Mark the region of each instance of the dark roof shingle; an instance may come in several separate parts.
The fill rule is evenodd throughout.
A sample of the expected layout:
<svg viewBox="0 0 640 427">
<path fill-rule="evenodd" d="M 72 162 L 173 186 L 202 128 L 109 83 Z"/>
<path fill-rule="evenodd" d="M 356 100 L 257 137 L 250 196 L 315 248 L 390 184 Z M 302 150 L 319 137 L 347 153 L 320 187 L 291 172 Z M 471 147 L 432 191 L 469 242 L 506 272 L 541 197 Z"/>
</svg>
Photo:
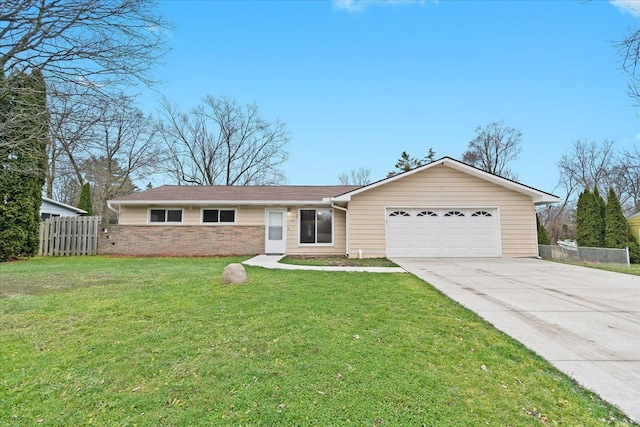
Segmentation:
<svg viewBox="0 0 640 427">
<path fill-rule="evenodd" d="M 111 201 L 115 204 L 122 202 L 142 202 L 147 201 L 152 202 L 164 201 L 168 202 L 183 201 L 201 202 L 205 201 L 220 202 L 229 202 L 272 201 L 276 202 L 293 201 L 321 201 L 325 198 L 333 197 L 360 188 L 360 186 L 341 185 L 329 186 L 294 186 L 290 185 L 276 186 L 188 186 L 164 185 L 159 187 L 116 198 Z"/>
</svg>

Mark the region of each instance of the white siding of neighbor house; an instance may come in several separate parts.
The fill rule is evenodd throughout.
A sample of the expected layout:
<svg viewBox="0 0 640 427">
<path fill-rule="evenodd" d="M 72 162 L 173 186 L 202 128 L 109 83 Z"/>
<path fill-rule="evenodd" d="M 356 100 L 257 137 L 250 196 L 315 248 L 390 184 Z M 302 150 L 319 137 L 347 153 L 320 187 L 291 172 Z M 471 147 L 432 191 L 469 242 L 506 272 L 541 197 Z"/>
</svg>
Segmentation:
<svg viewBox="0 0 640 427">
<path fill-rule="evenodd" d="M 42 200 L 41 208 L 40 209 L 40 213 L 47 213 L 52 215 L 63 216 L 79 216 L 80 214 L 73 210 L 51 203 L 46 200 Z"/>
<path fill-rule="evenodd" d="M 350 257 L 358 256 L 361 250 L 363 257 L 385 257 L 386 245 L 385 234 L 386 208 L 397 207 L 430 207 L 455 208 L 478 207 L 497 208 L 500 220 L 501 246 L 502 257 L 528 257 L 537 256 L 537 234 L 534 204 L 530 197 L 442 165 L 438 165 L 353 196 L 349 205 Z"/>
</svg>

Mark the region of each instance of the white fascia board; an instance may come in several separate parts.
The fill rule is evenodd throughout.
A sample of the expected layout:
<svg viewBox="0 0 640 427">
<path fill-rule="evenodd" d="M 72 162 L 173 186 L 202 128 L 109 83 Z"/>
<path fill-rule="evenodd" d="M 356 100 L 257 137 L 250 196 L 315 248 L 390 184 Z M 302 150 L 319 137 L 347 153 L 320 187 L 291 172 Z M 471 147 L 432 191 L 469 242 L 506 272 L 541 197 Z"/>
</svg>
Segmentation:
<svg viewBox="0 0 640 427">
<path fill-rule="evenodd" d="M 531 197 L 533 202 L 537 205 L 541 204 L 556 203 L 560 201 L 558 197 L 510 180 L 497 176 L 446 157 L 420 167 L 414 169 L 374 183 L 344 194 L 331 199 L 335 202 L 349 202 L 352 196 L 397 180 L 428 169 L 438 165 L 443 165 L 504 187 Z"/>
<path fill-rule="evenodd" d="M 216 200 L 128 200 L 122 201 L 112 200 L 107 203 L 113 206 L 137 206 L 154 205 L 171 206 L 175 205 L 206 206 L 273 206 L 300 205 L 330 205 L 332 201 L 324 199 L 325 200 L 282 200 L 284 201 L 276 200 L 252 201 L 226 200 L 222 201 Z"/>
</svg>

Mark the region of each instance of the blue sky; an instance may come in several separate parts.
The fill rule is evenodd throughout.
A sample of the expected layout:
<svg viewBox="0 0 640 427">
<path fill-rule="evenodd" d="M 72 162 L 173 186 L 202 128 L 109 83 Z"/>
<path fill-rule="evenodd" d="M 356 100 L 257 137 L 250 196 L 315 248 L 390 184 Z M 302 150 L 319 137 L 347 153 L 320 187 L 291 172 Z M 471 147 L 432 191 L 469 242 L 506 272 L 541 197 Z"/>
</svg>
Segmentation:
<svg viewBox="0 0 640 427">
<path fill-rule="evenodd" d="M 403 150 L 422 158 L 431 146 L 438 156 L 461 157 L 478 126 L 501 120 L 523 132 L 521 159 L 511 165 L 522 183 L 553 193 L 558 179 L 557 162 L 577 139 L 614 139 L 619 149 L 640 146 L 640 110 L 626 94 L 628 77 L 620 71 L 620 60 L 613 45 L 639 20 L 619 1 L 373 1 L 161 1 L 161 10 L 176 26 L 171 35 L 172 50 L 165 59 L 166 65 L 157 69 L 157 77 L 165 82 L 157 90 L 186 110 L 198 105 L 205 95 L 223 95 L 244 103 L 257 102 L 265 119 L 285 121 L 291 134 L 290 158 L 285 167 L 289 184 L 338 184 L 338 174 L 362 167 L 370 169 L 373 181 L 386 177 Z M 140 101 L 144 108 L 153 108 L 159 97 L 147 92 Z"/>
</svg>

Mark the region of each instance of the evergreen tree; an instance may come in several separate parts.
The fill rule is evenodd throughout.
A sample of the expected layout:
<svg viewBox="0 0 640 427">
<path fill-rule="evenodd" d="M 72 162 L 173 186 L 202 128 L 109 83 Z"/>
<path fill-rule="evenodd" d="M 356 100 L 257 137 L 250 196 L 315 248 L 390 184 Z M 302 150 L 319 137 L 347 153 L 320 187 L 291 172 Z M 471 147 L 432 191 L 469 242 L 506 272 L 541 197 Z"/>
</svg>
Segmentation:
<svg viewBox="0 0 640 427">
<path fill-rule="evenodd" d="M 590 190 L 586 189 L 581 193 L 579 195 L 576 210 L 576 241 L 579 246 L 586 246 L 587 240 L 589 239 L 588 220 L 588 216 L 587 212 L 589 207 L 589 201 L 591 198 Z"/>
<path fill-rule="evenodd" d="M 46 167 L 46 149 L 48 130 L 48 124 L 44 78 L 39 71 L 35 69 L 30 75 L 24 74 L 13 75 L 0 83 L 0 127 L 1 131 L 0 150 L 0 261 L 25 256 L 32 256 L 38 253 L 41 195 Z"/>
<path fill-rule="evenodd" d="M 606 212 L 606 203 L 603 197 L 601 196 L 597 187 L 594 187 L 594 192 L 593 190 L 592 196 L 594 200 L 594 232 L 594 247 L 605 247 Z"/>
<path fill-rule="evenodd" d="M 602 199 L 597 191 L 591 192 L 587 189 L 579 196 L 576 214 L 576 239 L 579 246 L 588 247 L 604 247 L 604 235 L 605 223 L 602 209 L 604 205 Z"/>
<path fill-rule="evenodd" d="M 606 209 L 605 247 L 610 248 L 624 248 L 627 244 L 627 224 L 621 208 L 619 200 L 613 188 L 610 188 L 608 195 Z"/>
<path fill-rule="evenodd" d="M 545 228 L 541 223 L 537 214 L 536 215 L 537 230 L 538 240 L 538 244 L 541 245 L 550 245 L 551 243 L 550 239 L 547 232 Z"/>
<path fill-rule="evenodd" d="M 91 187 L 89 183 L 85 183 L 82 187 L 77 207 L 86 211 L 88 216 L 92 216 L 93 214 L 92 198 L 91 193 Z"/>
</svg>

